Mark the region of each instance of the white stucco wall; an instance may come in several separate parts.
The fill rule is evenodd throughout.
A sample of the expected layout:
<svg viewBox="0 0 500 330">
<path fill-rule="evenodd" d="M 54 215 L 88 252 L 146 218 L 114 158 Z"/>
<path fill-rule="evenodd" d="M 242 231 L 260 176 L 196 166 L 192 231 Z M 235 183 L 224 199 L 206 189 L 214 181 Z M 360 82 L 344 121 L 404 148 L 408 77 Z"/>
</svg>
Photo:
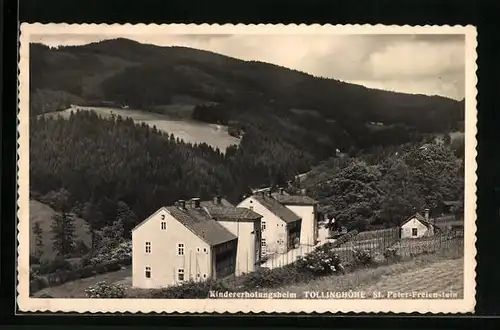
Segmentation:
<svg viewBox="0 0 500 330">
<path fill-rule="evenodd" d="M 135 229 L 132 233 L 132 286 L 140 288 L 155 288 L 164 287 L 178 283 L 178 272 L 180 268 L 184 269 L 184 279 L 188 281 L 191 276 L 195 280 L 202 280 L 211 276 L 212 272 L 211 250 L 210 246 L 171 216 L 165 208 L 161 208 L 156 212 L 144 223 Z M 178 243 L 184 244 L 184 256 L 178 256 Z M 145 267 L 151 267 L 151 278 L 145 278 Z M 151 253 L 146 253 L 146 242 L 151 242 Z M 161 229 L 161 221 L 166 221 L 167 225 L 166 230 Z"/>
<path fill-rule="evenodd" d="M 312 205 L 284 205 L 289 209 L 300 217 L 302 218 L 301 224 L 300 245 L 315 245 L 318 238 L 317 222 L 316 215 L 316 207 Z"/>
<path fill-rule="evenodd" d="M 243 273 L 253 272 L 256 268 L 255 264 L 260 256 L 260 240 L 257 242 L 258 234 L 253 233 L 257 229 L 259 232 L 261 224 L 260 220 L 250 221 L 220 221 L 218 222 L 233 234 L 238 237 L 237 253 L 236 258 L 236 275 L 240 275 Z"/>
<path fill-rule="evenodd" d="M 415 217 L 403 225 L 401 227 L 401 238 L 417 238 L 425 236 L 429 234 L 428 232 L 428 228 L 417 219 Z M 415 236 L 412 235 L 412 230 L 413 228 L 417 228 L 417 235 Z"/>
<path fill-rule="evenodd" d="M 262 248 L 262 255 L 269 253 L 283 253 L 287 251 L 287 240 L 286 223 L 252 197 L 247 198 L 238 204 L 238 207 L 242 207 L 251 209 L 262 216 L 261 223 L 265 222 L 266 228 L 262 232 L 262 237 L 266 242 L 266 246 Z M 278 239 L 284 240 L 282 245 L 278 245 Z"/>
</svg>

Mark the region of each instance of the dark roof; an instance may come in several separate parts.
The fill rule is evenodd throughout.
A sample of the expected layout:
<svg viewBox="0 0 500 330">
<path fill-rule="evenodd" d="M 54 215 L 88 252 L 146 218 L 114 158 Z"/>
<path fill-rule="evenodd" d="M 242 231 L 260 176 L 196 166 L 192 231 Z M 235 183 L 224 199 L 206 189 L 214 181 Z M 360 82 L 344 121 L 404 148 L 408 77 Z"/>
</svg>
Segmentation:
<svg viewBox="0 0 500 330">
<path fill-rule="evenodd" d="M 295 222 L 301 220 L 301 218 L 293 212 L 281 204 L 275 199 L 266 195 L 262 196 L 262 195 L 257 194 L 252 196 L 256 200 L 282 220 L 287 223 Z"/>
<path fill-rule="evenodd" d="M 210 217 L 210 216 L 204 208 L 193 208 L 187 207 L 185 210 L 175 206 L 166 207 L 172 216 L 199 237 L 207 243 L 212 246 L 218 245 L 233 240 L 238 238 L 230 232 L 215 220 Z"/>
<path fill-rule="evenodd" d="M 461 204 L 461 202 L 459 201 L 443 201 L 443 204 L 447 206 L 457 206 Z"/>
<path fill-rule="evenodd" d="M 246 208 L 236 207 L 226 200 L 221 198 L 220 205 L 213 200 L 207 201 L 202 201 L 200 204 L 201 206 L 206 208 L 206 209 L 212 217 L 218 220 L 256 220 L 261 218 L 263 216 L 251 210 Z"/>
<path fill-rule="evenodd" d="M 433 225 L 425 219 L 426 218 L 419 213 L 417 213 L 409 217 L 399 225 L 402 226 L 408 222 L 412 219 L 415 218 L 418 220 L 428 228 L 429 228 Z M 435 225 L 434 227 L 436 227 Z"/>
<path fill-rule="evenodd" d="M 310 197 L 305 195 L 289 195 L 288 193 L 284 192 L 283 193 L 275 192 L 276 193 L 272 193 L 272 197 L 282 204 L 295 205 L 314 205 L 319 203 Z"/>
</svg>

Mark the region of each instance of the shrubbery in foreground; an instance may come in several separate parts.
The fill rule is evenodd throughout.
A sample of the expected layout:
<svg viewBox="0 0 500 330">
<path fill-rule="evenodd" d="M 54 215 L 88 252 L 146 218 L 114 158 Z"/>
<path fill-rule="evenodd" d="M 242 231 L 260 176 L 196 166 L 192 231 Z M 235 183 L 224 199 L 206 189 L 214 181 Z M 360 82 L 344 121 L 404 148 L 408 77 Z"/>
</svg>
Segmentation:
<svg viewBox="0 0 500 330">
<path fill-rule="evenodd" d="M 109 284 L 104 281 L 101 281 L 92 286 L 85 290 L 85 292 L 88 298 L 125 298 L 125 287 L 120 284 Z"/>
</svg>

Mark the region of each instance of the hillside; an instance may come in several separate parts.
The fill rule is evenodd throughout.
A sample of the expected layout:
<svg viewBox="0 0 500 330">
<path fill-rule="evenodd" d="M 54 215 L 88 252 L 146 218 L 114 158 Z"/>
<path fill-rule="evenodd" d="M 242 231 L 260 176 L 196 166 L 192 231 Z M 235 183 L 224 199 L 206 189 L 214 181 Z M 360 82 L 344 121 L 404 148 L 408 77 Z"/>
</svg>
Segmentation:
<svg viewBox="0 0 500 330">
<path fill-rule="evenodd" d="M 456 127 L 464 116 L 464 103 L 437 96 L 412 95 L 376 90 L 331 79 L 318 78 L 298 71 L 261 62 L 244 61 L 205 51 L 181 47 L 163 47 L 148 45 L 125 39 L 116 39 L 80 46 L 73 46 L 51 49 L 39 44 L 32 44 L 30 52 L 31 113 L 35 114 L 68 108 L 70 103 L 92 105 L 105 103 L 168 114 L 168 106 L 180 104 L 195 106 L 208 102 L 216 102 L 224 107 L 225 118 L 212 117 L 212 121 L 231 120 L 233 125 L 262 126 L 281 131 L 283 136 L 295 145 L 300 144 L 303 150 L 311 149 L 310 145 L 317 145 L 314 156 L 321 158 L 332 151 L 332 146 L 343 150 L 353 146 L 362 148 L 377 144 L 396 144 L 417 138 L 419 134 L 430 132 L 440 132 Z M 365 125 L 370 122 L 383 123 L 383 129 L 373 130 Z"/>
<path fill-rule="evenodd" d="M 52 241 L 52 232 L 51 234 L 52 217 L 56 212 L 51 207 L 36 200 L 30 200 L 29 211 L 30 217 L 30 254 L 34 254 L 36 247 L 35 236 L 33 232 L 33 227 L 36 222 L 39 222 L 42 230 L 43 250 L 43 254 L 41 259 L 48 259 L 53 260 L 57 253 L 53 250 Z M 76 240 L 81 240 L 87 247 L 90 246 L 90 237 L 87 231 L 87 227 L 85 221 L 82 219 L 77 217 L 73 217 L 75 224 L 75 233 L 74 233 Z"/>
</svg>

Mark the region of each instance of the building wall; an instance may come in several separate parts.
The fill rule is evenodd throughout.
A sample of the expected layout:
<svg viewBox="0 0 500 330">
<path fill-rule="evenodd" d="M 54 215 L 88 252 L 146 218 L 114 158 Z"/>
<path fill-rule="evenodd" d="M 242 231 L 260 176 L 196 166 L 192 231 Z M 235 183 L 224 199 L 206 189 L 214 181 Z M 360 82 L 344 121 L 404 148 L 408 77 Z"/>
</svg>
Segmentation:
<svg viewBox="0 0 500 330">
<path fill-rule="evenodd" d="M 428 229 L 425 225 L 415 218 L 414 218 L 409 221 L 403 225 L 401 227 L 401 238 L 417 238 L 425 236 L 429 234 Z M 413 228 L 417 228 L 417 235 L 415 236 L 412 235 Z"/>
<path fill-rule="evenodd" d="M 255 233 L 256 228 L 260 233 L 260 228 L 261 224 L 260 220 L 252 221 L 238 221 L 235 220 L 231 221 L 220 221 L 218 222 L 238 238 L 236 260 L 236 274 L 239 275 L 243 273 L 247 273 L 256 270 L 255 264 L 261 257 L 257 255 L 260 248 L 260 239 L 257 241 L 259 233 Z"/>
<path fill-rule="evenodd" d="M 252 197 L 248 197 L 248 198 L 239 203 L 237 207 L 242 207 L 251 209 L 258 214 L 262 215 L 261 224 L 265 223 L 265 228 L 261 232 L 262 240 L 265 240 L 266 245 L 262 247 L 262 254 L 263 256 L 269 253 L 285 253 L 287 250 L 287 234 L 286 225 L 287 224 Z M 278 240 L 283 241 L 283 244 L 278 245 Z"/>
<path fill-rule="evenodd" d="M 289 209 L 300 217 L 302 218 L 301 225 L 300 245 L 315 245 L 318 238 L 318 227 L 316 215 L 316 207 L 312 205 L 284 205 Z"/>
<path fill-rule="evenodd" d="M 184 269 L 184 280 L 202 280 L 210 277 L 213 272 L 213 264 L 210 246 L 170 215 L 164 207 L 156 212 L 144 223 L 132 232 L 132 286 L 140 288 L 156 288 L 169 286 L 180 282 L 178 279 L 179 269 Z M 178 255 L 178 243 L 184 244 L 184 255 Z M 151 267 L 151 278 L 146 278 L 145 273 L 146 267 Z M 146 242 L 151 242 L 151 253 L 146 253 Z M 161 221 L 166 221 L 166 230 L 161 229 Z"/>
</svg>

